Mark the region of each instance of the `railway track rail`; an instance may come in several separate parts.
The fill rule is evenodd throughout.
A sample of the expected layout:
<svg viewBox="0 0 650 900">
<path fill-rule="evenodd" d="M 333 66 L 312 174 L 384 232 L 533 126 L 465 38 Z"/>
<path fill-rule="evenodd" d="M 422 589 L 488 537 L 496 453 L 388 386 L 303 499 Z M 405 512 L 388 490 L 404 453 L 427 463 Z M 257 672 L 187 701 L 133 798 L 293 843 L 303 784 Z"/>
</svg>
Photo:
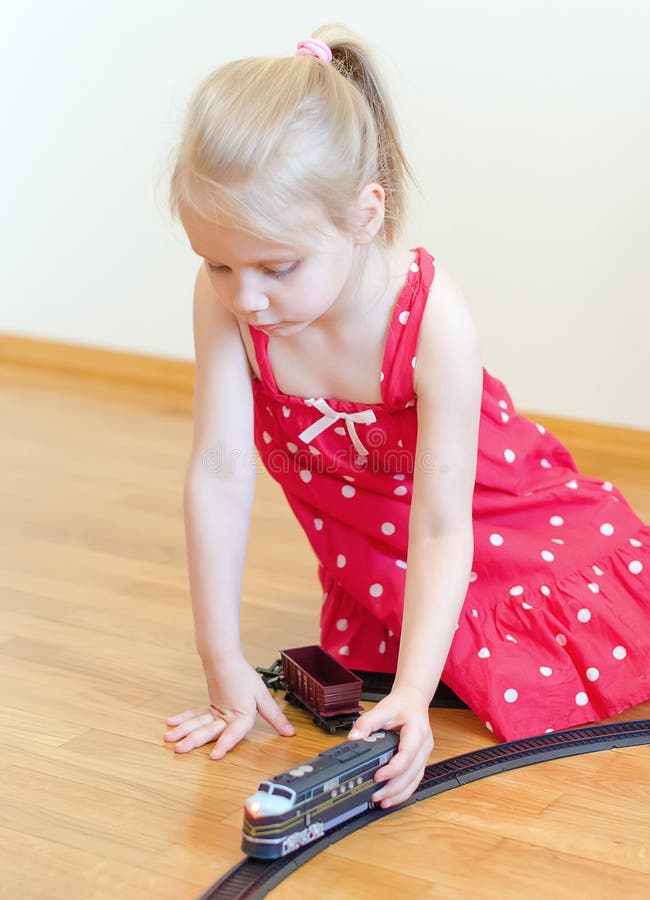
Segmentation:
<svg viewBox="0 0 650 900">
<path fill-rule="evenodd" d="M 409 800 L 398 806 L 384 810 L 377 807 L 327 832 L 324 837 L 280 859 L 267 861 L 246 858 L 231 869 L 199 896 L 198 900 L 258 900 L 307 861 L 338 840 L 376 820 L 414 803 L 482 778 L 505 771 L 553 759 L 616 748 L 650 743 L 650 719 L 577 728 L 499 744 L 443 760 L 427 767 L 419 787 Z"/>
</svg>

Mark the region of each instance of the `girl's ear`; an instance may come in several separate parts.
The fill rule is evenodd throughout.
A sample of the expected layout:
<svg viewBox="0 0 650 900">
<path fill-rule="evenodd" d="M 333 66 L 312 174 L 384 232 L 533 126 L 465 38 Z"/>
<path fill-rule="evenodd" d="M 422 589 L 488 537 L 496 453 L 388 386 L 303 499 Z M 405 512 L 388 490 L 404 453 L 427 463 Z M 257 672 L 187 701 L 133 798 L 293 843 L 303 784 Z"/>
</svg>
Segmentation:
<svg viewBox="0 0 650 900">
<path fill-rule="evenodd" d="M 381 227 L 384 220 L 385 210 L 385 193 L 383 188 L 377 181 L 365 186 L 358 194 L 354 216 L 355 226 L 353 232 L 354 244 L 363 244 L 370 243 Z"/>
</svg>

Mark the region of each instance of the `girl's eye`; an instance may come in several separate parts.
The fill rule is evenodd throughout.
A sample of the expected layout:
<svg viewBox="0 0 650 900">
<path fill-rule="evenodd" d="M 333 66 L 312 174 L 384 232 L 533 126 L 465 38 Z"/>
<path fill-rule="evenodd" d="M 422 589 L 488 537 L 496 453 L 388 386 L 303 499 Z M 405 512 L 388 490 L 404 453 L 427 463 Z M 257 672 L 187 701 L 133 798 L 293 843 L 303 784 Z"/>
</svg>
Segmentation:
<svg viewBox="0 0 650 900">
<path fill-rule="evenodd" d="M 294 272 L 298 265 L 298 262 L 296 262 L 287 269 L 281 270 L 267 270 L 268 274 L 275 278 L 281 278 L 285 277 Z"/>
<path fill-rule="evenodd" d="M 268 275 L 274 278 L 279 279 L 283 278 L 294 272 L 298 265 L 298 261 L 287 269 L 281 270 L 277 270 L 267 269 L 266 271 Z M 228 267 L 224 266 L 217 266 L 206 262 L 206 264 L 209 270 L 216 273 L 226 271 Z"/>
</svg>

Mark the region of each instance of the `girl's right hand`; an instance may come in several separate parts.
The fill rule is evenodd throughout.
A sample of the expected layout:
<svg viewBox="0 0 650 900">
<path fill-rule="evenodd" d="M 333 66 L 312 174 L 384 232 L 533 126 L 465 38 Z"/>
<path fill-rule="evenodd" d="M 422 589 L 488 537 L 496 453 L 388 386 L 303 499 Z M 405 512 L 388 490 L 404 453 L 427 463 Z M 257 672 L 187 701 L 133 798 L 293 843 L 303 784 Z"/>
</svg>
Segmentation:
<svg viewBox="0 0 650 900">
<path fill-rule="evenodd" d="M 278 706 L 258 673 L 242 658 L 220 669 L 218 677 L 208 679 L 209 706 L 186 711 L 167 719 L 167 724 L 173 727 L 163 736 L 166 742 L 177 742 L 174 747 L 175 752 L 183 753 L 217 740 L 210 754 L 211 759 L 220 759 L 244 737 L 254 724 L 257 712 L 281 735 L 288 736 L 295 734 L 295 730 Z"/>
</svg>

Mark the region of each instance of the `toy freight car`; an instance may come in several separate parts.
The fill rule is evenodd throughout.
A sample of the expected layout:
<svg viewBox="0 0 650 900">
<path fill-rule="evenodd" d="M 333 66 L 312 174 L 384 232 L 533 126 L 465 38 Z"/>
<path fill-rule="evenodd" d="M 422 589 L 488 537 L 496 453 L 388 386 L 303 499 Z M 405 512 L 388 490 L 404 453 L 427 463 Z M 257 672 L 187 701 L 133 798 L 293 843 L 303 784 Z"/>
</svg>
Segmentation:
<svg viewBox="0 0 650 900">
<path fill-rule="evenodd" d="M 347 741 L 321 752 L 318 756 L 275 777 L 261 782 L 256 792 L 245 801 L 242 848 L 249 856 L 265 859 L 281 857 L 323 836 L 328 830 L 374 806 L 370 798 L 383 782 L 374 782 L 374 775 L 377 769 L 389 761 L 396 751 L 399 739 L 395 732 L 379 731 L 356 741 Z"/>
<path fill-rule="evenodd" d="M 282 680 L 287 690 L 286 699 L 293 703 L 297 702 L 311 712 L 314 721 L 333 735 L 338 728 L 351 726 L 362 710 L 359 703 L 363 681 L 317 645 L 281 650 L 282 672 Z"/>
</svg>

